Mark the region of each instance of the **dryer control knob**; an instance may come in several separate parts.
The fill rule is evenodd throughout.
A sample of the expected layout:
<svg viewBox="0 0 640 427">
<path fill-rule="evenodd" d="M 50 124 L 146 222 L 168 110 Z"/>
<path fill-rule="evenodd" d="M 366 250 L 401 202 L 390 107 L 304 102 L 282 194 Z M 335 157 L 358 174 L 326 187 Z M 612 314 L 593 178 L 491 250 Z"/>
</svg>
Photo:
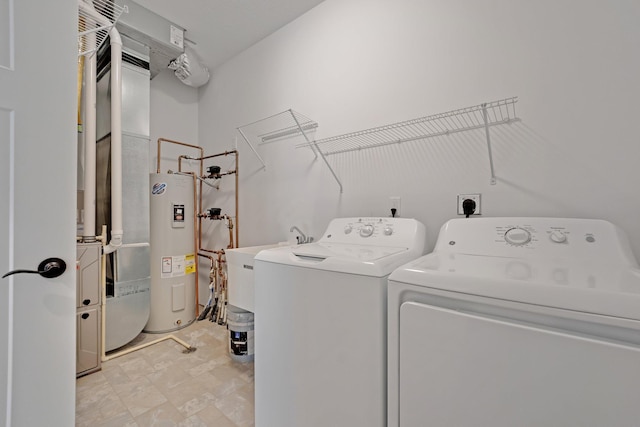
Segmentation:
<svg viewBox="0 0 640 427">
<path fill-rule="evenodd" d="M 344 228 L 344 233 L 346 234 L 350 234 L 352 231 L 353 227 L 350 225 L 346 225 Z"/>
<path fill-rule="evenodd" d="M 359 231 L 360 236 L 364 237 L 368 237 L 372 235 L 374 230 L 374 229 L 373 225 L 369 224 L 366 224 L 360 228 L 360 233 Z"/>
<path fill-rule="evenodd" d="M 521 228 L 515 227 L 506 231 L 505 236 L 506 242 L 516 246 L 521 246 L 526 244 L 531 241 L 531 236 L 530 232 Z"/>
<path fill-rule="evenodd" d="M 389 226 L 386 226 L 383 231 L 385 233 L 383 234 L 388 236 L 393 234 L 393 228 Z"/>
<path fill-rule="evenodd" d="M 556 243 L 564 243 L 567 241 L 567 237 L 565 233 L 559 230 L 553 230 L 550 234 L 549 236 L 551 240 L 552 241 Z"/>
</svg>

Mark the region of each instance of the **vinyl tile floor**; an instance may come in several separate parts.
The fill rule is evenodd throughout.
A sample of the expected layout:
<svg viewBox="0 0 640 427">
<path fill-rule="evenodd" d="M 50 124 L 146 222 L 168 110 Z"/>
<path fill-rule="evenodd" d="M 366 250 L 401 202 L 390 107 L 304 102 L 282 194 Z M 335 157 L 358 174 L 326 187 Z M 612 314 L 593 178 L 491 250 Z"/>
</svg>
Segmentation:
<svg viewBox="0 0 640 427">
<path fill-rule="evenodd" d="M 197 348 L 195 352 L 185 353 L 185 347 L 170 339 L 104 362 L 100 371 L 78 378 L 76 382 L 76 426 L 142 427 L 147 426 L 190 426 L 243 427 L 254 426 L 254 371 L 252 362 L 241 363 L 232 359 L 228 351 L 228 331 L 225 327 L 203 319 L 171 334 Z M 133 347 L 160 338 L 164 335 L 142 333 L 126 347 Z"/>
</svg>

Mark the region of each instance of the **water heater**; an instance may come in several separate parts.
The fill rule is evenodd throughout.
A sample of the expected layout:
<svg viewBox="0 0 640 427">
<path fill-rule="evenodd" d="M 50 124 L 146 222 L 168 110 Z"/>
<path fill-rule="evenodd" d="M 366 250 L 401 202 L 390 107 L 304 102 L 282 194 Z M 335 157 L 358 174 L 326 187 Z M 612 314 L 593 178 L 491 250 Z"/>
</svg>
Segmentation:
<svg viewBox="0 0 640 427">
<path fill-rule="evenodd" d="M 194 179 L 192 175 L 151 173 L 150 178 L 150 235 L 151 257 L 150 316 L 145 328 L 145 332 L 161 333 L 176 330 L 191 324 L 196 319 L 196 280 L 197 274 L 195 230 Z"/>
</svg>

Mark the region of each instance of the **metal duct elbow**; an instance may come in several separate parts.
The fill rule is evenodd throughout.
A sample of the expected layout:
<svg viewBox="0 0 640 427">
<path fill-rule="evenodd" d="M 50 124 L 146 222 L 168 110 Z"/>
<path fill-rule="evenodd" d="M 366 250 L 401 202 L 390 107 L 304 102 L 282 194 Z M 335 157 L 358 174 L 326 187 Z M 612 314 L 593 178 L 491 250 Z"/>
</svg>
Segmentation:
<svg viewBox="0 0 640 427">
<path fill-rule="evenodd" d="M 199 87 L 205 84 L 209 81 L 210 76 L 208 68 L 203 63 L 199 56 L 190 47 L 186 46 L 185 48 L 185 52 L 169 63 L 168 68 L 174 70 L 174 74 L 185 84 L 192 87 Z"/>
</svg>

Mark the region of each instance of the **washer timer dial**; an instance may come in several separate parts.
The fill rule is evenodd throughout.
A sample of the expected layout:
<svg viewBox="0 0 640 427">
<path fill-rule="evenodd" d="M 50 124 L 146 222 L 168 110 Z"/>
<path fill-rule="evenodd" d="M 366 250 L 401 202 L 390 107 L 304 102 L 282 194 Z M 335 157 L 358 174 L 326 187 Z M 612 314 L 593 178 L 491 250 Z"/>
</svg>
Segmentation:
<svg viewBox="0 0 640 427">
<path fill-rule="evenodd" d="M 565 233 L 559 230 L 554 230 L 549 234 L 550 240 L 556 243 L 564 243 L 567 241 L 567 237 Z"/>
<path fill-rule="evenodd" d="M 506 231 L 504 236 L 507 243 L 517 246 L 523 246 L 531 241 L 531 233 L 524 229 L 515 227 Z"/>
<path fill-rule="evenodd" d="M 359 233 L 361 237 L 368 237 L 372 235 L 374 231 L 374 226 L 370 224 L 365 224 L 360 228 Z"/>
</svg>

